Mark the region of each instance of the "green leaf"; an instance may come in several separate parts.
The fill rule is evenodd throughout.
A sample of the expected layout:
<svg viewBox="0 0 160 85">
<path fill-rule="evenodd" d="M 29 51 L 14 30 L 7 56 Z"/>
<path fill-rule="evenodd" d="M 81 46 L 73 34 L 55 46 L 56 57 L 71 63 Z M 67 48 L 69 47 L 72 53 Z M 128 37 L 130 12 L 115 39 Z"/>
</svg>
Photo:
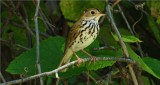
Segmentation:
<svg viewBox="0 0 160 85">
<path fill-rule="evenodd" d="M 143 70 L 149 73 L 155 77 L 159 79 L 160 79 L 160 76 L 159 71 L 160 70 L 156 69 L 157 68 L 159 68 L 158 64 L 159 66 L 159 61 L 153 59 L 152 58 L 150 63 L 153 63 L 155 60 L 155 64 L 154 62 L 155 65 L 156 63 L 158 67 L 153 66 L 153 65 L 147 63 L 149 63 L 148 59 L 144 59 L 144 62 L 142 58 L 139 58 L 141 57 L 137 55 L 129 46 L 128 44 L 127 47 L 127 48 L 131 58 L 133 58 L 140 66 Z M 156 72 L 155 69 L 157 70 Z M 152 67 L 156 67 L 154 68 Z"/>
<path fill-rule="evenodd" d="M 148 20 L 149 27 L 148 28 L 149 32 L 151 32 L 154 36 L 158 42 L 159 44 L 160 42 L 160 31 L 153 18 L 149 16 L 147 16 Z"/>
<path fill-rule="evenodd" d="M 122 49 L 121 48 L 117 48 L 117 50 L 106 49 L 94 51 L 92 53 L 97 56 L 101 56 L 112 57 L 122 57 L 123 53 L 122 55 Z"/>
<path fill-rule="evenodd" d="M 89 45 L 86 49 L 88 49 L 92 50 L 94 48 L 99 47 L 99 42 L 96 38 L 96 40 L 94 40 L 94 42 Z"/>
<path fill-rule="evenodd" d="M 126 36 L 122 35 L 122 40 L 125 42 L 133 43 L 138 42 L 143 42 L 134 36 Z M 114 35 L 111 31 L 111 33 L 113 37 L 116 41 L 119 41 L 118 37 L 115 33 Z"/>
<path fill-rule="evenodd" d="M 153 73 L 156 73 L 159 77 L 160 80 L 160 71 L 159 73 L 160 69 L 160 64 L 159 66 L 160 62 L 160 61 L 156 59 L 149 57 L 146 57 L 142 58 L 142 59 L 151 70 L 152 68 Z"/>
<path fill-rule="evenodd" d="M 8 24 L 5 29 L 2 37 L 4 40 L 8 40 L 10 37 L 8 32 L 9 30 L 13 31 L 13 35 L 15 36 L 13 36 L 16 44 L 19 44 L 25 46 L 27 45 L 27 40 L 25 32 L 27 32 L 25 30 L 18 27 L 13 26 L 9 24 Z"/>
<path fill-rule="evenodd" d="M 73 20 L 75 21 L 80 18 L 80 16 L 84 11 L 85 10 L 88 8 L 96 8 L 100 10 L 104 9 L 105 7 L 105 2 L 104 1 L 90 0 L 85 0 L 87 1 L 83 0 L 85 1 L 70 0 L 61 0 L 60 2 L 60 6 L 63 14 L 66 19 Z"/>
<path fill-rule="evenodd" d="M 64 42 L 65 41 L 64 38 L 60 37 L 51 37 L 45 40 L 40 43 L 40 61 L 42 69 L 42 72 L 50 71 L 56 68 L 57 68 L 58 65 L 63 52 L 62 51 L 60 48 L 62 47 L 62 45 Z M 35 47 L 23 53 L 19 56 L 17 57 L 11 62 L 6 70 L 8 72 L 12 74 L 20 74 L 25 73 L 24 69 L 27 68 L 27 72 L 28 71 L 26 75 L 28 76 L 36 74 L 36 49 Z"/>
<path fill-rule="evenodd" d="M 155 85 L 153 81 L 154 80 L 149 80 L 149 78 L 145 76 L 140 77 L 142 78 L 143 82 L 144 85 L 151 85 L 150 82 L 152 82 L 152 85 Z"/>
<path fill-rule="evenodd" d="M 92 61 L 92 64 L 87 64 L 86 67 L 88 70 L 96 70 L 106 67 L 111 66 L 117 61 L 98 61 L 94 63 Z"/>
<path fill-rule="evenodd" d="M 76 75 L 83 72 L 90 70 L 97 70 L 108 66 L 112 66 L 115 62 L 116 61 L 96 61 L 95 63 L 91 62 L 93 63 L 85 62 L 87 63 L 83 63 L 79 66 L 75 66 L 69 67 L 69 68 L 66 72 L 62 73 L 59 73 L 59 76 L 62 78 L 70 77 L 74 75 Z M 118 51 L 110 50 L 103 50 L 103 52 L 100 50 L 96 51 L 90 50 L 96 47 L 99 47 L 99 43 L 96 39 L 96 41 L 94 41 L 91 45 L 86 48 L 86 52 L 87 51 L 93 55 L 97 57 L 97 56 L 100 57 L 113 57 L 122 56 L 122 52 L 121 49 L 118 49 Z M 82 58 L 89 57 L 88 55 L 87 55 L 81 51 L 77 52 L 77 55 Z M 72 60 L 75 60 L 76 58 L 73 54 Z"/>
<path fill-rule="evenodd" d="M 100 57 L 122 57 L 122 50 L 120 49 L 116 50 L 118 51 L 113 50 L 109 50 L 105 49 L 103 50 L 93 51 L 94 55 Z M 96 70 L 106 67 L 111 66 L 117 61 L 98 61 L 93 64 L 88 65 L 90 64 L 87 64 L 86 66 L 88 70 Z"/>
<path fill-rule="evenodd" d="M 147 29 L 148 31 L 149 29 L 149 31 L 156 39 L 159 44 L 160 44 L 160 33 L 159 26 L 158 27 L 157 23 L 159 24 L 159 20 L 160 14 L 159 16 L 160 12 L 160 3 L 157 3 L 157 1 L 151 1 L 153 2 L 147 1 L 147 5 L 149 9 L 150 7 L 150 10 L 152 16 L 148 16 L 146 16 L 146 20 L 147 19 L 145 24 Z M 151 17 L 153 16 L 157 18 L 157 22 L 153 19 L 155 18 Z"/>
<path fill-rule="evenodd" d="M 42 69 L 42 72 L 45 72 L 53 70 L 57 68 L 60 62 L 62 57 L 63 57 L 63 51 L 65 39 L 61 37 L 57 36 L 59 37 L 51 37 L 45 40 L 40 43 L 40 61 Z M 36 61 L 36 49 L 35 47 L 23 53 L 11 62 L 6 71 L 12 74 L 27 74 L 24 76 L 30 76 L 36 74 L 37 74 Z M 84 63 L 79 66 L 69 67 L 70 68 L 66 71 L 68 72 L 61 72 L 60 71 L 59 76 L 63 78 L 65 77 L 68 77 L 79 74 L 85 71 L 90 70 L 95 70 L 109 66 L 111 66 L 116 62 L 114 61 L 98 61 L 97 63 L 96 61 L 94 65 L 93 63 L 89 64 L 88 62 Z M 88 47 L 86 49 L 89 53 L 93 53 L 96 56 L 102 57 L 109 55 L 114 57 L 118 55 L 122 55 L 121 52 L 117 51 L 116 52 L 112 50 L 113 51 L 103 50 L 105 54 L 99 54 L 98 51 L 96 53 L 91 50 L 92 49 L 96 47 L 99 47 L 99 42 L 96 40 Z M 77 55 L 82 58 L 88 57 L 90 57 L 81 51 L 80 51 L 76 53 L 78 54 Z M 76 56 L 75 58 L 73 54 L 72 59 L 72 60 L 76 60 Z M 100 50 L 99 52 L 101 52 Z"/>
<path fill-rule="evenodd" d="M 99 47 L 99 43 L 96 39 L 91 45 L 86 48 L 87 52 L 89 49 L 89 53 L 91 53 L 91 55 L 101 57 L 118 57 L 122 56 L 122 50 L 120 49 L 116 50 L 118 51 L 113 50 L 109 50 L 107 49 L 94 51 L 91 49 L 98 47 Z M 88 62 L 81 66 L 83 67 L 84 66 L 86 70 L 97 70 L 108 66 L 112 66 L 115 62 L 116 61 L 98 61 L 94 63 L 92 61 L 92 64 L 89 64 Z M 84 56 L 87 57 L 85 56 L 90 57 L 82 52 L 79 52 L 80 57 L 81 56 Z"/>
</svg>

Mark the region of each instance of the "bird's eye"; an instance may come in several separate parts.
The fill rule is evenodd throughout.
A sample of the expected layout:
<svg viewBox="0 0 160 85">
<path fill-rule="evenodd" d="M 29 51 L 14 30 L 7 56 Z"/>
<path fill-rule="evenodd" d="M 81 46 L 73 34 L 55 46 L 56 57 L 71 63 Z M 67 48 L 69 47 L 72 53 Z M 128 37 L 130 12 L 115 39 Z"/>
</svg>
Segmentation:
<svg viewBox="0 0 160 85">
<path fill-rule="evenodd" d="M 93 11 L 91 11 L 91 14 L 94 15 L 96 13 Z"/>
</svg>

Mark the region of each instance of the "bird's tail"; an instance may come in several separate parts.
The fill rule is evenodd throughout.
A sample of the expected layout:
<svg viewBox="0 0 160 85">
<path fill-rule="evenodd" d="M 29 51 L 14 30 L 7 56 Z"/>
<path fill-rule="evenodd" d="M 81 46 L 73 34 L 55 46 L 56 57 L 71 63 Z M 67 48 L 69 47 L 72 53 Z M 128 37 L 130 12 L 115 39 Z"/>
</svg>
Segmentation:
<svg viewBox="0 0 160 85">
<path fill-rule="evenodd" d="M 69 50 L 65 50 L 67 51 L 65 52 L 63 57 L 58 67 L 65 65 L 65 64 L 69 63 L 73 53 L 71 49 L 67 49 Z M 68 69 L 66 68 L 61 71 L 64 72 Z"/>
</svg>

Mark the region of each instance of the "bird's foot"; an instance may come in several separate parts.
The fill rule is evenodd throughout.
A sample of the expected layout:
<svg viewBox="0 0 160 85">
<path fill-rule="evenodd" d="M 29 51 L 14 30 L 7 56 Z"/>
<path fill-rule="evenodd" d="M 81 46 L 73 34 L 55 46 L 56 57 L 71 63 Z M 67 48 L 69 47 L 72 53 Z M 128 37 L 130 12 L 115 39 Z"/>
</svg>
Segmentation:
<svg viewBox="0 0 160 85">
<path fill-rule="evenodd" d="M 96 59 L 97 58 L 93 56 L 83 49 L 82 48 L 82 52 L 83 52 L 89 56 L 90 56 L 91 60 L 93 60 L 95 64 Z M 91 64 L 91 61 L 88 63 Z"/>
<path fill-rule="evenodd" d="M 78 57 L 77 59 L 78 61 L 78 65 L 77 63 L 78 66 L 83 62 L 81 58 Z"/>
<path fill-rule="evenodd" d="M 89 64 L 90 64 L 92 63 L 92 59 L 95 65 L 96 59 L 96 57 L 94 56 L 90 56 L 90 60 Z"/>
<path fill-rule="evenodd" d="M 96 57 L 95 56 L 91 56 L 91 60 L 93 60 L 93 62 L 96 62 Z"/>
</svg>

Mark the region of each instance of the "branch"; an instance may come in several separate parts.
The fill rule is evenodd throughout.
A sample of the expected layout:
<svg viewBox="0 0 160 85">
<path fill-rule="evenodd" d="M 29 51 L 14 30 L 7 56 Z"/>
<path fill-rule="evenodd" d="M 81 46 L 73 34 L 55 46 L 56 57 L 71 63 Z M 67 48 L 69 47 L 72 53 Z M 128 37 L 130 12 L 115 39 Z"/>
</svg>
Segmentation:
<svg viewBox="0 0 160 85">
<path fill-rule="evenodd" d="M 29 26 L 29 22 L 28 24 L 25 20 L 23 20 L 21 16 L 19 16 L 17 17 L 21 20 L 25 27 L 32 36 L 35 37 L 35 34 L 34 34 Z"/>
<path fill-rule="evenodd" d="M 129 24 L 129 23 L 122 10 L 119 4 L 118 3 L 118 7 L 123 18 L 130 32 L 134 37 L 135 35 L 132 30 L 130 25 Z M 139 52 L 142 58 L 144 56 L 143 53 L 141 46 L 141 44 L 137 42 L 136 43 L 136 44 L 138 48 Z"/>
<path fill-rule="evenodd" d="M 97 85 L 101 84 L 104 85 L 102 84 L 106 85 L 110 85 L 109 84 L 111 80 L 112 82 L 111 77 L 113 73 L 113 71 L 111 71 L 109 72 L 103 76 L 97 81 L 96 82 Z"/>
<path fill-rule="evenodd" d="M 36 13 L 35 11 L 34 19 L 36 32 L 36 58 L 37 56 L 36 63 L 39 75 L 41 73 L 41 69 L 40 60 L 40 54 L 39 41 L 39 35 L 38 22 L 38 16 L 37 18 L 39 9 L 40 0 L 37 0 Z M 43 85 L 43 80 L 41 76 L 40 79 L 40 84 Z"/>
<path fill-rule="evenodd" d="M 113 16 L 111 12 L 111 8 L 109 4 L 107 4 L 106 9 L 109 20 L 110 21 L 113 28 L 113 29 L 118 36 L 119 40 L 119 42 L 123 50 L 123 55 L 124 53 L 125 57 L 129 58 L 129 54 L 125 44 L 123 41 L 119 31 L 118 31 L 117 27 L 113 18 Z M 134 85 L 138 85 L 138 83 L 133 69 L 131 65 L 132 64 L 127 65 L 129 66 L 129 71 L 133 80 Z M 108 2 L 108 0 L 105 1 Z"/>
<path fill-rule="evenodd" d="M 1 67 L 2 63 L 1 60 L 2 62 L 1 58 L 2 52 L 1 54 L 2 51 L 2 47 L 1 49 L 2 45 L 1 47 L 2 43 L 0 38 L 0 82 L 2 79 L 3 82 L 7 82 L 6 81 L 1 72 L 1 69 L 2 65 Z M 1 30 L 2 31 L 0 28 L 0 34 L 1 34 Z M 1 38 L 2 36 L 2 35 L 0 35 Z M 1 16 L 0 19 L 1 21 Z"/>
<path fill-rule="evenodd" d="M 61 71 L 62 69 L 67 68 L 78 63 L 78 60 L 74 60 L 76 61 L 73 61 L 60 67 L 56 69 L 51 71 L 38 74 L 25 78 L 11 81 L 4 83 L 0 83 L 0 85 L 9 85 L 16 84 L 24 82 L 35 79 L 40 77 L 52 75 Z M 132 63 L 132 64 L 136 63 L 134 60 L 123 58 L 107 57 L 96 57 L 96 61 L 119 61 L 123 62 Z M 89 58 L 85 58 L 81 60 L 84 62 L 93 61 L 93 58 L 92 60 Z"/>
<path fill-rule="evenodd" d="M 0 77 L 5 84 L 6 81 L 1 72 L 0 70 Z"/>
</svg>

